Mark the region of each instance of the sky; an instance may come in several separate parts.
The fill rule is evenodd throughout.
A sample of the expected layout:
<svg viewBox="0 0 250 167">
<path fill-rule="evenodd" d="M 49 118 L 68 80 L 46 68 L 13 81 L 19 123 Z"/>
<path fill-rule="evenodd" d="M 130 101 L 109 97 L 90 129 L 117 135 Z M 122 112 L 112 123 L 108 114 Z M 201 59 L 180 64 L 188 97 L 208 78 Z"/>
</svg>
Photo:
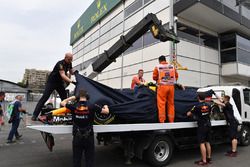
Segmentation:
<svg viewBox="0 0 250 167">
<path fill-rule="evenodd" d="M 1 79 L 13 82 L 21 82 L 26 68 L 30 69 L 34 68 L 40 70 L 52 70 L 57 61 L 63 59 L 66 52 L 72 52 L 72 49 L 70 45 L 70 31 L 71 27 L 89 6 L 95 0 L 0 0 L 0 75 L 0 79 Z"/>
</svg>

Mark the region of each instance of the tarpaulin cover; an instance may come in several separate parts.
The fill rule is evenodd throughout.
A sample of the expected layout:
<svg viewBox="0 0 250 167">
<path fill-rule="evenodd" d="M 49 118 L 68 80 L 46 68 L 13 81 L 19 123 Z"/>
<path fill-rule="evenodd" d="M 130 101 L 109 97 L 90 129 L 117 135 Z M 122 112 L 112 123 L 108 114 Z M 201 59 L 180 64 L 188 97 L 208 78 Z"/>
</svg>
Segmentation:
<svg viewBox="0 0 250 167">
<path fill-rule="evenodd" d="M 87 90 L 90 97 L 89 101 L 93 104 L 97 104 L 101 106 L 105 104 L 109 105 L 110 111 L 114 114 L 116 118 L 122 122 L 127 123 L 149 123 L 158 122 L 157 110 L 156 93 L 146 87 L 140 87 L 137 94 L 133 94 L 133 90 L 124 89 L 126 90 L 120 90 L 114 89 L 102 84 L 85 77 L 77 73 L 75 75 L 77 83 L 75 90 L 75 94 L 77 97 L 77 93 L 81 89 Z M 197 104 L 197 97 L 196 90 L 192 89 L 188 89 L 184 91 L 182 90 L 175 90 L 175 111 L 176 115 L 175 121 L 190 121 L 191 119 L 186 117 L 186 112 L 190 110 L 193 106 Z"/>
</svg>

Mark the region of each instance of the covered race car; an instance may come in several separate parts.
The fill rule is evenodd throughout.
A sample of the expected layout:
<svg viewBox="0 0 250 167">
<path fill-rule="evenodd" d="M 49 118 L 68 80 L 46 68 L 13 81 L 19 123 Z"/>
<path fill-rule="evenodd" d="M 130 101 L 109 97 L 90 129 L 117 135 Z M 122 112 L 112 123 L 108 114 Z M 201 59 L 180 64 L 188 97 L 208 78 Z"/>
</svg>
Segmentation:
<svg viewBox="0 0 250 167">
<path fill-rule="evenodd" d="M 75 93 L 76 97 L 80 89 L 83 89 L 88 91 L 90 97 L 89 102 L 98 108 L 106 104 L 110 107 L 110 114 L 108 115 L 99 114 L 98 111 L 95 115 L 95 123 L 98 124 L 121 123 L 153 123 L 158 122 L 156 95 L 156 93 L 147 87 L 143 86 L 139 87 L 138 92 L 135 94 L 133 90 L 127 89 L 120 90 L 111 88 L 107 86 L 92 80 L 81 75 L 77 73 L 75 75 L 77 84 L 75 88 Z M 186 116 L 187 111 L 193 108 L 192 107 L 198 103 L 197 98 L 197 94 L 196 89 L 188 89 L 184 90 L 176 89 L 175 92 L 175 122 L 180 122 L 193 121 L 193 119 Z M 46 121 L 52 124 L 59 123 L 59 124 L 63 123 L 70 124 L 71 122 L 71 117 L 70 113 L 65 115 L 55 116 Z"/>
</svg>

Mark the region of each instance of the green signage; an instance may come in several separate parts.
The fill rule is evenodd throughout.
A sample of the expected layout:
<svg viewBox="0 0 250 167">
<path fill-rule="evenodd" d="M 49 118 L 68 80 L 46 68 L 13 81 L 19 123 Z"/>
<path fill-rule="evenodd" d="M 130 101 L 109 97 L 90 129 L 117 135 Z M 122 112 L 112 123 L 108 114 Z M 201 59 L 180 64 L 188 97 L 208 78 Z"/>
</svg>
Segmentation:
<svg viewBox="0 0 250 167">
<path fill-rule="evenodd" d="M 95 0 L 90 6 L 81 16 L 71 28 L 71 35 L 70 44 L 72 45 L 85 33 L 103 17 L 112 9 L 123 0 Z"/>
</svg>

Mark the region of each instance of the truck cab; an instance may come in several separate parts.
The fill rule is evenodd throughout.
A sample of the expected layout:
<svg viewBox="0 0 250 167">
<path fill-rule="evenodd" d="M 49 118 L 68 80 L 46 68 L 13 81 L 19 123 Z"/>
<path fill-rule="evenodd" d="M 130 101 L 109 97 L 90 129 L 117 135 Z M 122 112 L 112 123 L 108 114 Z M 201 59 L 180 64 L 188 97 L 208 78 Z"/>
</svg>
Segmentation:
<svg viewBox="0 0 250 167">
<path fill-rule="evenodd" d="M 197 91 L 205 91 L 211 89 L 215 91 L 215 93 L 221 97 L 225 96 L 223 95 L 228 95 L 231 97 L 230 102 L 233 106 L 234 111 L 234 115 L 238 120 L 240 123 L 245 121 L 249 122 L 250 120 L 250 89 L 249 87 L 241 86 L 211 86 L 213 87 L 202 88 Z M 215 98 L 214 96 L 213 98 Z"/>
</svg>

